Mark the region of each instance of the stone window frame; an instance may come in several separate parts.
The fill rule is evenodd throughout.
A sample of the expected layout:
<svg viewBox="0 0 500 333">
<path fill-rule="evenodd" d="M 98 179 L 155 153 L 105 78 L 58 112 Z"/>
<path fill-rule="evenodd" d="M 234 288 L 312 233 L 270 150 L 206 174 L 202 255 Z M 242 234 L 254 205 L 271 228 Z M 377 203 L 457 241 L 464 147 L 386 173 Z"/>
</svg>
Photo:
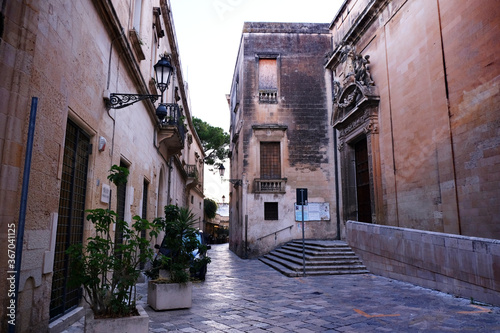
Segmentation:
<svg viewBox="0 0 500 333">
<path fill-rule="evenodd" d="M 279 98 L 280 84 L 281 62 L 281 58 L 280 54 L 276 53 L 259 53 L 255 55 L 256 77 L 256 84 L 259 104 L 278 104 Z M 277 80 L 276 85 L 277 85 L 276 89 L 261 89 L 259 85 L 259 64 L 261 59 L 276 59 L 276 71 L 277 69 L 276 78 Z"/>
<path fill-rule="evenodd" d="M 261 163 L 260 158 L 261 154 L 260 149 L 260 144 L 263 142 L 280 142 L 280 156 L 281 178 L 277 179 L 264 180 L 256 177 L 253 181 L 253 193 L 285 193 L 286 184 L 287 180 L 285 170 L 285 155 L 288 149 L 286 145 L 288 140 L 286 135 L 288 126 L 284 125 L 270 124 L 264 124 L 260 125 L 252 125 L 253 134 L 256 140 L 255 151 L 255 168 L 256 166 L 255 172 L 260 176 L 260 167 Z M 269 192 L 262 189 L 259 185 L 263 181 L 269 183 L 271 182 L 272 188 Z"/>
</svg>

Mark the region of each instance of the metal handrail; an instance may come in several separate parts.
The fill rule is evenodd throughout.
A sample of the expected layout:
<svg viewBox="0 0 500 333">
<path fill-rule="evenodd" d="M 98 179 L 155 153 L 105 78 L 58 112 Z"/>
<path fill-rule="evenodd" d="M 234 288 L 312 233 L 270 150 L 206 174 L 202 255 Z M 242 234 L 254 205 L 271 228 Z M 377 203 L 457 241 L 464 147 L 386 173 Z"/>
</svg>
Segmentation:
<svg viewBox="0 0 500 333">
<path fill-rule="evenodd" d="M 259 241 L 262 239 L 274 234 L 275 236 L 275 241 L 276 239 L 277 233 L 278 233 L 287 229 L 291 229 L 294 225 L 290 225 L 290 226 L 284 228 L 277 231 L 271 233 L 267 235 L 261 237 L 256 240 Z"/>
</svg>

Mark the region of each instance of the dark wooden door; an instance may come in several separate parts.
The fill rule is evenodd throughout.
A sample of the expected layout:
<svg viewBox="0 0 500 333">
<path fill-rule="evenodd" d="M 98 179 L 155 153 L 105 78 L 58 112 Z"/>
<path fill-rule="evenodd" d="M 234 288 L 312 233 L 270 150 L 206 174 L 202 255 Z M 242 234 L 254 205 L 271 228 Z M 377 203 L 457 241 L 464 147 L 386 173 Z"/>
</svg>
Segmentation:
<svg viewBox="0 0 500 333">
<path fill-rule="evenodd" d="M 370 188 L 370 178 L 368 157 L 367 142 L 366 137 L 360 141 L 356 143 L 354 147 L 355 149 L 356 175 L 356 191 L 357 199 L 358 221 L 371 223 L 372 221 L 371 201 Z"/>
</svg>

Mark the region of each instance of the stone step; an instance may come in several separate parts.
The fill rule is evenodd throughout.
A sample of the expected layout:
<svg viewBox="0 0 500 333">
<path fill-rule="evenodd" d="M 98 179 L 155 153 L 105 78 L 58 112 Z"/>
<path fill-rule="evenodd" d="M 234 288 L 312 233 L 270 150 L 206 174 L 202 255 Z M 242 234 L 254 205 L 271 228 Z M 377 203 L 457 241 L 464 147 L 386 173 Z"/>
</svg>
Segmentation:
<svg viewBox="0 0 500 333">
<path fill-rule="evenodd" d="M 336 256 L 320 257 L 320 258 L 313 256 L 305 256 L 306 263 L 309 264 L 318 266 L 325 265 L 353 264 L 362 263 L 355 254 L 354 256 Z M 302 254 L 299 255 L 295 253 L 291 254 L 277 250 L 269 254 L 264 257 L 273 256 L 296 263 L 302 264 Z"/>
<path fill-rule="evenodd" d="M 305 269 L 306 275 L 322 275 L 345 274 L 363 274 L 369 272 L 349 246 L 343 241 L 307 240 L 304 242 L 305 254 Z M 272 251 L 259 259 L 263 262 L 287 276 L 302 276 L 304 271 L 302 253 L 303 249 L 302 240 L 294 240 Z"/>
<path fill-rule="evenodd" d="M 354 262 L 343 262 L 337 263 L 319 264 L 314 262 L 306 261 L 306 271 L 334 270 L 366 269 L 364 265 L 360 261 Z M 303 270 L 303 264 L 302 260 L 298 260 L 295 258 L 291 258 L 293 259 L 280 257 L 273 255 L 267 255 L 263 258 L 276 262 L 293 270 Z"/>
<path fill-rule="evenodd" d="M 312 266 L 306 264 L 306 275 L 328 275 L 351 274 L 361 274 L 370 273 L 363 264 L 354 265 L 324 266 Z M 302 264 L 293 264 L 288 261 L 284 260 L 274 257 L 261 257 L 260 260 L 275 269 L 288 276 L 298 276 L 303 275 L 303 268 Z"/>
<path fill-rule="evenodd" d="M 318 252 L 333 251 L 350 251 L 350 247 L 346 244 L 333 244 L 328 246 L 327 244 L 319 244 L 307 243 L 308 242 L 304 243 L 305 248 L 314 251 Z M 302 248 L 302 242 L 296 241 L 292 241 L 294 242 L 287 243 L 286 246 L 291 247 L 298 248 Z"/>
<path fill-rule="evenodd" d="M 341 256 L 348 257 L 356 257 L 355 253 L 351 250 L 347 251 L 337 251 L 319 252 L 308 250 L 306 247 L 305 251 L 305 255 L 308 256 L 313 256 L 318 258 L 341 257 Z M 285 246 L 282 247 L 275 250 L 282 253 L 286 253 L 290 255 L 298 255 L 302 256 L 302 248 L 296 248 Z"/>
</svg>

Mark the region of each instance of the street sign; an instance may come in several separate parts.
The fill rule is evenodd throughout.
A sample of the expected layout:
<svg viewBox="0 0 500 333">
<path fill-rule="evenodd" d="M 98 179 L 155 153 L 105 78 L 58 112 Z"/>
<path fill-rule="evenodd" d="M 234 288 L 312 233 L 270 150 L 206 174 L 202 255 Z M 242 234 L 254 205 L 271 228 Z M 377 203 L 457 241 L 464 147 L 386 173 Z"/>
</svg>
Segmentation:
<svg viewBox="0 0 500 333">
<path fill-rule="evenodd" d="M 303 276 L 306 276 L 305 259 L 305 235 L 304 214 L 304 207 L 305 205 L 306 207 L 308 198 L 307 197 L 307 188 L 297 188 L 296 191 L 296 205 L 300 205 L 302 209 L 302 241 L 302 246 L 303 268 Z"/>
<path fill-rule="evenodd" d="M 296 191 L 296 204 L 299 205 L 307 205 L 308 197 L 308 192 L 307 188 L 297 188 Z"/>
</svg>

